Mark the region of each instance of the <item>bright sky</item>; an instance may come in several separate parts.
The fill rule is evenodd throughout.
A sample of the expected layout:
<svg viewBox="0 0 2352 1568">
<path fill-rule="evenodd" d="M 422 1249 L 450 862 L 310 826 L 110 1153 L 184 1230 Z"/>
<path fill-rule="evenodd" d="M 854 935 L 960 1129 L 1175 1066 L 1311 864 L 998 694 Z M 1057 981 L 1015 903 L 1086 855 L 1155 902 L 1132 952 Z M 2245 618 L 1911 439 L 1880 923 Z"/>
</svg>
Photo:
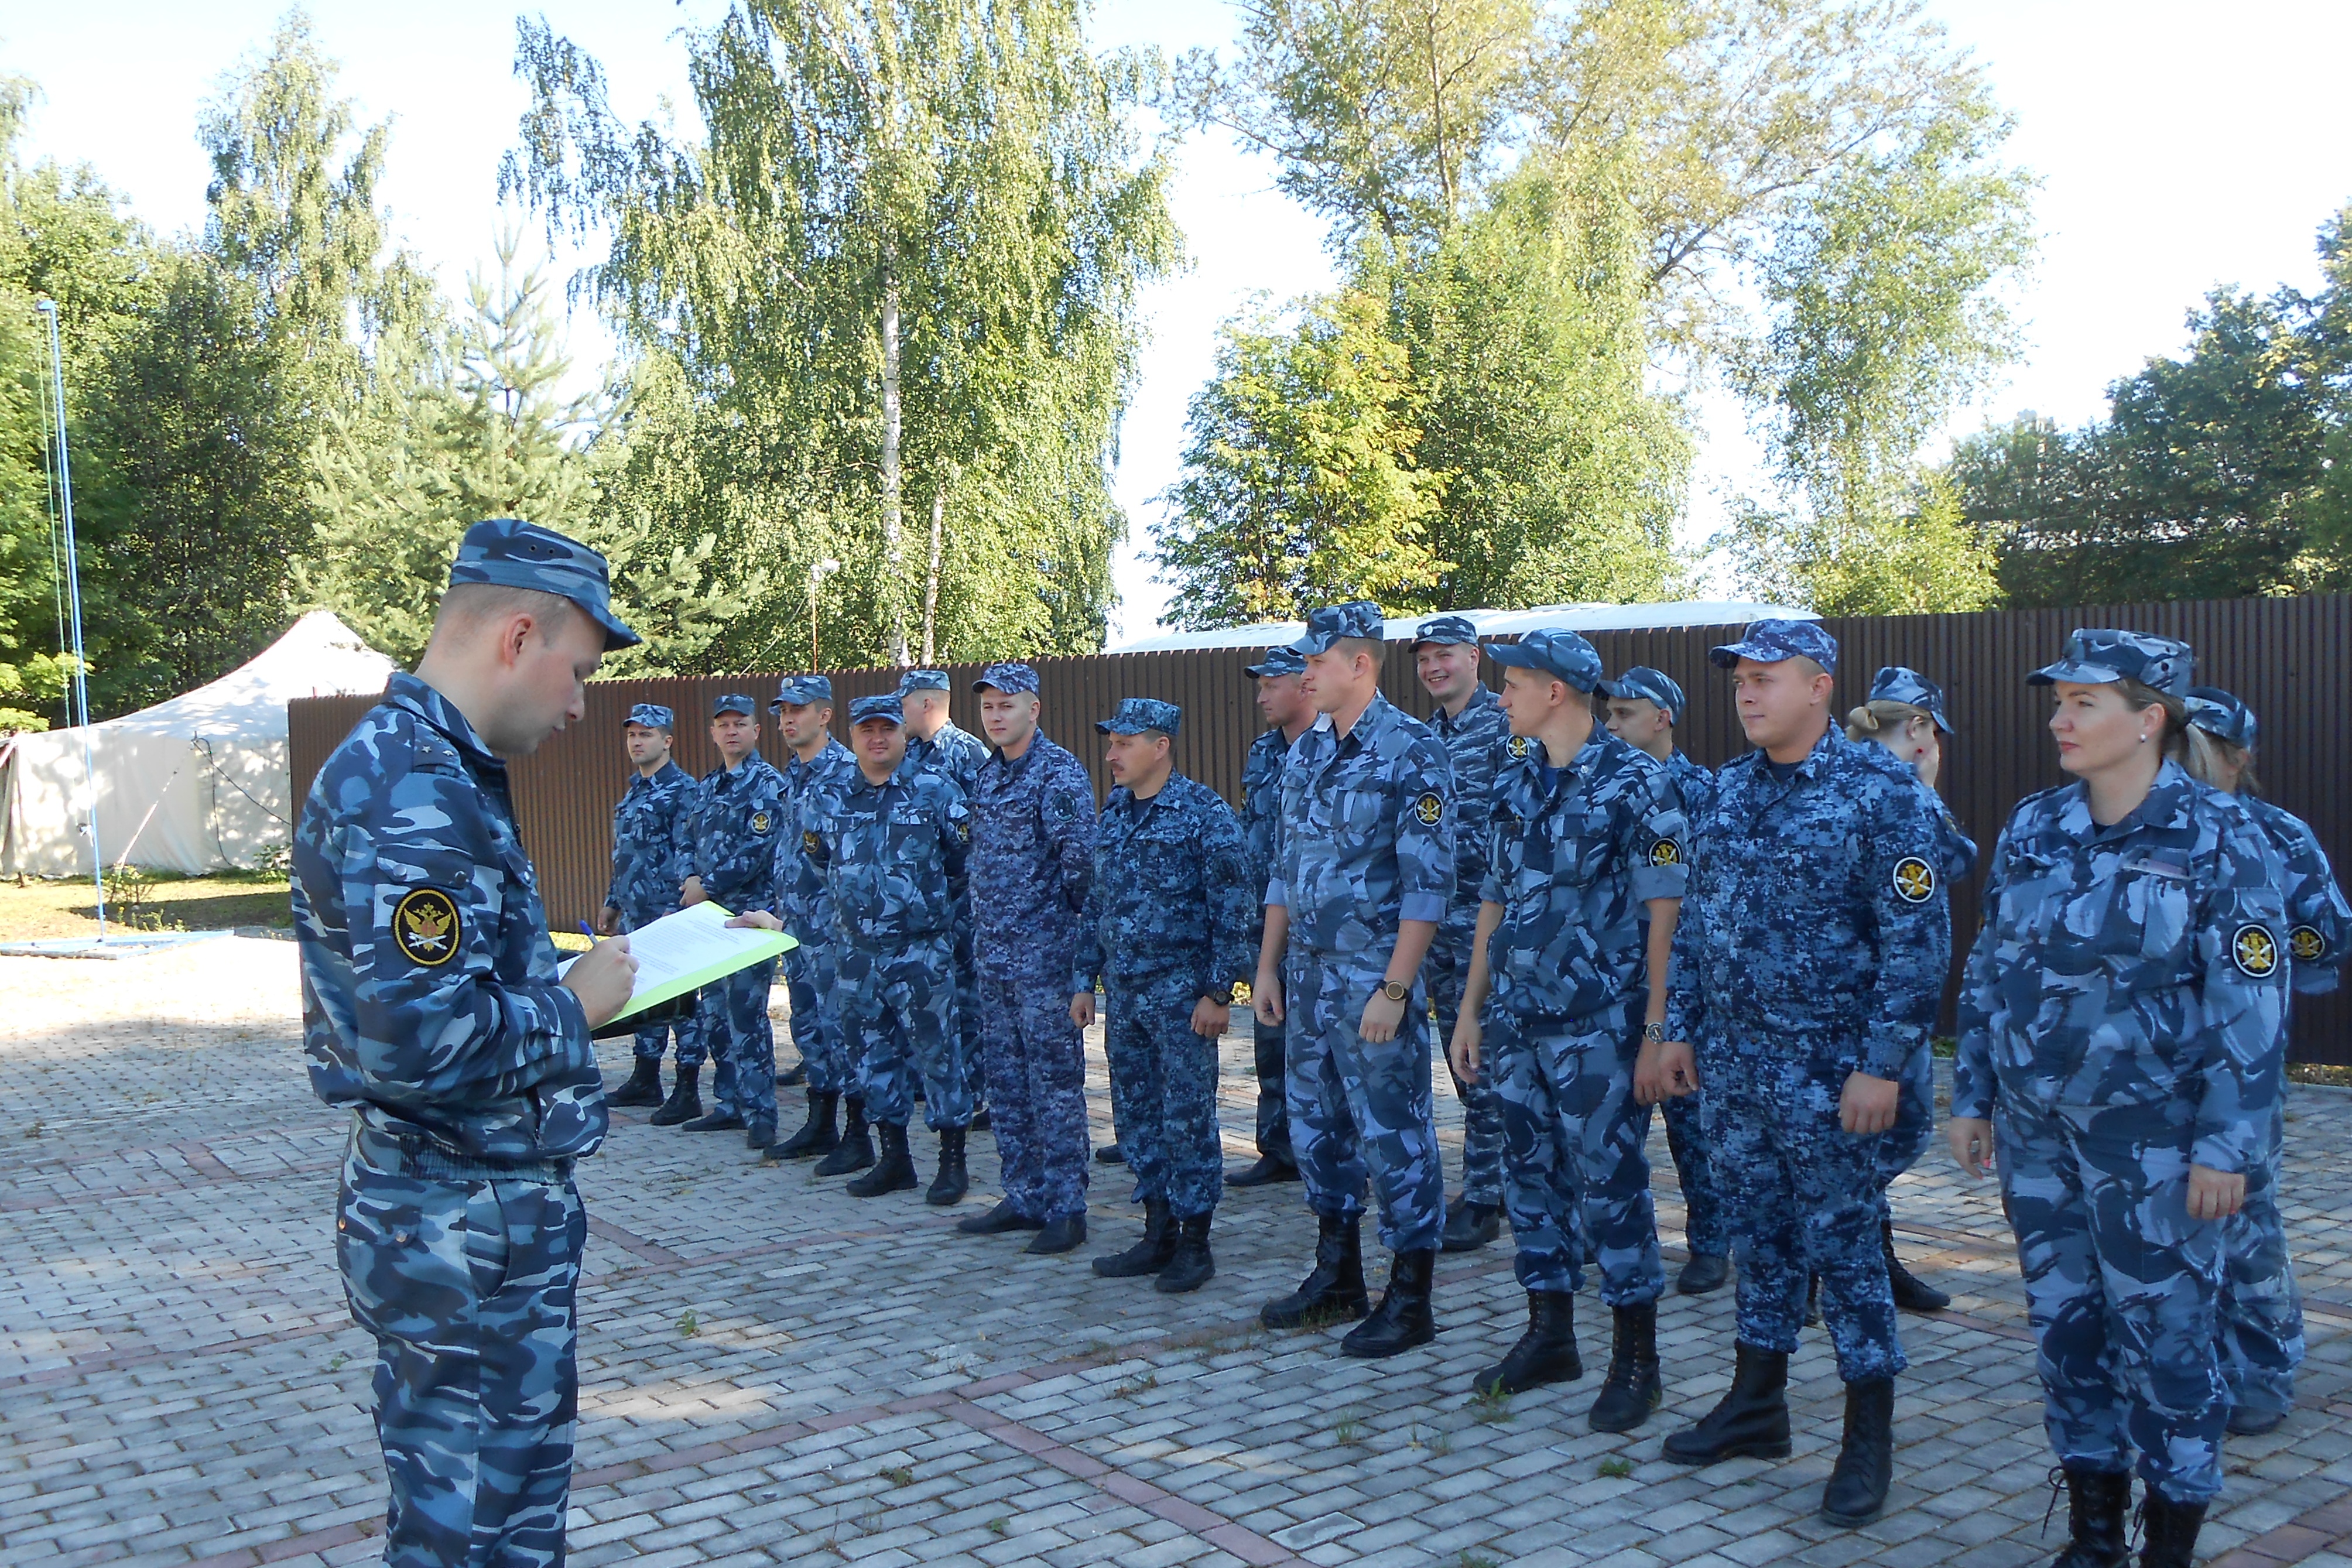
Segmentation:
<svg viewBox="0 0 2352 1568">
<path fill-rule="evenodd" d="M 2352 195 L 2352 142 L 2341 123 L 2340 62 L 2352 56 L 2352 8 L 2336 0 L 2239 0 L 2225 8 L 2185 0 L 1929 0 L 1956 39 L 1988 63 L 1998 96 L 2019 118 L 2011 154 L 2042 174 L 2042 261 L 2019 300 L 2031 335 L 2026 355 L 1997 394 L 1954 421 L 1958 432 L 2026 407 L 2074 423 L 2100 414 L 2106 383 L 2182 344 L 2184 314 L 2214 285 L 2314 287 L 2313 234 Z M 283 7 L 274 0 L 110 0 L 104 5 L 14 7 L 0 27 L 0 70 L 32 76 L 47 95 L 30 129 L 33 154 L 90 163 L 151 225 L 170 232 L 200 224 L 207 167 L 193 135 L 198 106 L 238 58 L 261 45 Z M 399 5 L 331 0 L 312 14 L 365 120 L 395 119 L 384 193 L 399 232 L 454 291 L 494 253 L 496 165 L 513 138 L 523 94 L 510 74 L 513 13 L 482 0 L 410 0 Z M 1150 634 L 1166 601 L 1136 551 L 1177 468 L 1185 399 L 1210 372 L 1215 326 L 1259 289 L 1286 299 L 1331 281 L 1320 226 L 1272 190 L 1272 168 L 1212 136 L 1184 147 L 1174 200 L 1192 265 L 1150 297 L 1153 337 L 1124 435 L 1118 488 L 1136 536 L 1119 558 L 1112 642 Z M 688 100 L 677 26 L 719 10 L 714 0 L 573 0 L 548 7 L 556 24 L 605 64 L 620 110 L 638 119 Z M 1234 13 L 1204 0 L 1100 0 L 1092 28 L 1097 45 L 1221 46 L 1232 36 Z M 1705 443 L 1685 540 L 1712 532 L 1727 489 L 1757 489 L 1759 457 L 1737 406 L 1713 396 L 1699 406 Z M 596 322 L 572 322 L 573 353 L 593 361 L 608 349 Z"/>
</svg>

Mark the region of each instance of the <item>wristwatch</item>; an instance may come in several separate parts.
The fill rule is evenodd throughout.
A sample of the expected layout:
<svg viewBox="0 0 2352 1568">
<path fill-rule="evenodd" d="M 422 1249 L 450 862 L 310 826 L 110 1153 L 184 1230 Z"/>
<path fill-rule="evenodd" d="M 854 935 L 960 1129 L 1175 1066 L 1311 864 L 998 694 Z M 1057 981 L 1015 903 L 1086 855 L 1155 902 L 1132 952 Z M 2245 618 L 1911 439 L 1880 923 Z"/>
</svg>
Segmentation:
<svg viewBox="0 0 2352 1568">
<path fill-rule="evenodd" d="M 1385 981 L 1381 987 L 1381 994 L 1392 1002 L 1403 1002 L 1410 996 L 1410 985 L 1393 981 Z"/>
<path fill-rule="evenodd" d="M 1659 1045 L 1666 1042 L 1666 1034 L 1664 1023 L 1646 1023 L 1643 1031 L 1643 1040 L 1645 1045 Z"/>
</svg>

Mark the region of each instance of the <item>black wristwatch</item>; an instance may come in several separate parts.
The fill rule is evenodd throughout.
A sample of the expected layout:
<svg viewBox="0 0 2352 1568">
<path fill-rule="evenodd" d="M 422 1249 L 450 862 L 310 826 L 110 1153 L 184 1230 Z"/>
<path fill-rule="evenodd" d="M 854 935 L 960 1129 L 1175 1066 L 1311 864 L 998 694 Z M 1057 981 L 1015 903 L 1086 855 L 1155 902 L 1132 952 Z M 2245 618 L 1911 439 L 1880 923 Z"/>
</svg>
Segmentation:
<svg viewBox="0 0 2352 1568">
<path fill-rule="evenodd" d="M 1643 1031 L 1643 1040 L 1645 1045 L 1660 1045 L 1665 1043 L 1666 1037 L 1665 1026 L 1664 1023 L 1646 1023 Z"/>
<path fill-rule="evenodd" d="M 1402 1002 L 1408 999 L 1410 993 L 1410 985 L 1393 981 L 1384 981 L 1381 987 L 1381 994 L 1392 1002 Z"/>
</svg>

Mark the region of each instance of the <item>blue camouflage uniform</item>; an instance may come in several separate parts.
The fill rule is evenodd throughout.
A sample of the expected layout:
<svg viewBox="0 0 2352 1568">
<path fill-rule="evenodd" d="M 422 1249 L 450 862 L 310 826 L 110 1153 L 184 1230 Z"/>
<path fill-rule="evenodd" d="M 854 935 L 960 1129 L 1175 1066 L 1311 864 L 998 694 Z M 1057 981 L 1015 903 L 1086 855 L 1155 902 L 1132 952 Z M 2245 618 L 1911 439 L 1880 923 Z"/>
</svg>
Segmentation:
<svg viewBox="0 0 2352 1568">
<path fill-rule="evenodd" d="M 1213 790 L 1172 772 L 1158 793 L 1139 801 L 1126 785 L 1114 788 L 1102 812 L 1069 994 L 1090 993 L 1099 981 L 1106 995 L 1105 1040 L 1122 1149 L 1136 1181 L 1134 1202 L 1164 1201 L 1178 1220 L 1209 1215 L 1223 1196 L 1223 1159 L 1217 1114 L 1218 1041 L 1192 1032 L 1192 1010 L 1203 997 L 1230 996 L 1234 984 L 1255 970 L 1249 928 L 1262 918 L 1247 843 L 1237 817 Z M 1175 732 L 1181 717 L 1175 704 L 1130 698 L 1097 727 L 1107 733 Z"/>
<path fill-rule="evenodd" d="M 954 941 L 961 1056 L 969 1078 L 968 1090 L 975 1106 L 985 1102 L 987 1083 L 986 1049 L 982 1031 L 971 911 L 968 906 L 959 911 Z M 919 770 L 937 771 L 952 780 L 968 802 L 980 768 L 990 753 L 984 741 L 957 727 L 950 718 L 928 740 L 908 734 L 907 760 Z M 949 679 L 943 671 L 917 669 L 905 673 L 897 690 L 901 700 L 917 690 L 949 690 Z"/>
<path fill-rule="evenodd" d="M 838 1007 L 835 918 L 824 875 L 801 851 L 802 837 L 815 797 L 839 787 L 857 765 L 850 751 L 830 736 L 813 759 L 789 755 L 782 768 L 786 829 L 776 853 L 777 883 L 773 910 L 799 943 L 782 959 L 790 1000 L 792 1037 L 807 1069 L 807 1084 L 813 1094 L 856 1092 L 856 1065 L 845 1049 Z M 770 708 L 772 714 L 785 704 L 830 703 L 833 694 L 829 679 L 822 676 L 786 677 Z"/>
<path fill-rule="evenodd" d="M 1468 974 L 1486 859 L 1486 818 L 1498 769 L 1513 740 L 1496 694 L 1482 683 L 1476 684 L 1459 715 L 1450 715 L 1440 706 L 1428 723 L 1448 752 L 1453 766 L 1456 808 L 1454 892 L 1424 963 L 1423 975 L 1433 1011 L 1437 1050 L 1444 1054 L 1452 1038 Z M 1454 1077 L 1454 1087 L 1465 1111 L 1462 1202 L 1491 1208 L 1502 1205 L 1504 1188 L 1503 1115 L 1495 1079 L 1489 1074 L 1473 1085 Z M 1465 616 L 1448 615 L 1423 620 L 1416 628 L 1415 647 L 1425 642 L 1476 645 L 1477 629 Z M 1511 754 L 1524 755 L 1523 742 Z"/>
<path fill-rule="evenodd" d="M 1906 1062 L 1900 1082 L 1895 1123 L 1881 1139 L 1878 1162 L 1880 1185 L 1877 1208 L 1882 1221 L 1892 1220 L 1887 1187 L 1914 1166 L 1932 1142 L 1934 1126 L 1934 1060 L 1931 1042 L 1923 1041 Z M 1931 858 L 1938 874 L 1935 897 L 1948 908 L 1950 886 L 1974 873 L 1979 853 L 1975 841 L 1963 831 L 1942 797 L 1922 781 L 1919 786 L 1929 798 L 1937 819 L 1937 835 Z M 1868 697 L 1871 701 L 1888 700 L 1910 704 L 1927 713 L 1943 734 L 1953 734 L 1940 688 L 1906 667 L 1885 667 L 1876 673 Z"/>
<path fill-rule="evenodd" d="M 959 1025 L 954 949 L 957 910 L 964 901 L 971 819 L 963 795 L 948 773 L 903 763 L 878 786 L 860 771 L 845 775 L 839 789 L 811 797 L 816 805 L 803 826 L 803 850 L 824 873 L 835 913 L 843 1027 L 850 1059 L 856 1064 L 867 1118 L 877 1124 L 904 1127 L 911 1118 L 915 1080 L 924 1084 L 926 1121 L 934 1131 L 968 1128 L 972 1111 Z M 875 716 L 900 720 L 899 699 L 894 696 L 859 698 L 852 704 L 852 723 Z"/>
<path fill-rule="evenodd" d="M 1704 1131 L 1705 1088 L 1703 1084 L 1691 1092 L 1665 1100 L 1659 1106 L 1684 1204 L 1685 1245 L 1692 1257 L 1725 1258 L 1731 1246 L 1719 1184 Z M 1636 666 L 1596 688 L 1605 699 L 1649 700 L 1668 711 L 1678 728 L 1687 712 L 1685 695 L 1676 681 L 1654 668 Z M 1696 820 L 1713 795 L 1714 773 L 1677 747 L 1664 763 L 1686 821 Z"/>
<path fill-rule="evenodd" d="M 2045 1428 L 2063 1465 L 2116 1475 L 2137 1469 L 2150 1488 L 2176 1504 L 2200 1505 L 2219 1493 L 2227 1395 L 2215 1343 L 2222 1225 L 2188 1216 L 2189 1165 L 2250 1173 L 2263 1156 L 2279 1094 L 2288 971 L 2281 865 L 2262 832 L 2238 801 L 2201 786 L 2168 760 L 2141 805 L 2114 826 L 2095 823 L 2083 783 L 2030 795 L 2016 807 L 1992 854 L 1982 900 L 1987 916 L 1964 973 L 1952 1116 L 1991 1120 L 2004 1205 L 2016 1236 L 2045 1395 Z M 2126 675 L 2181 696 L 2193 657 L 2185 644 L 2137 633 L 2090 630 L 2070 637 L 2066 658 L 2029 679 L 2104 684 Z"/>
<path fill-rule="evenodd" d="M 562 1563 L 577 1403 L 575 1292 L 587 1225 L 571 1167 L 602 1144 L 608 1121 L 590 1031 L 579 1000 L 562 984 L 533 870 L 518 835 L 506 769 L 454 705 L 415 676 L 395 672 L 375 706 L 326 761 L 308 794 L 295 835 L 292 890 L 312 1089 L 324 1102 L 353 1112 L 335 1224 L 338 1259 L 353 1320 L 378 1339 L 374 1414 L 390 1489 L 384 1561 L 400 1568 L 464 1563 L 513 1568 Z M 564 595 L 604 626 L 608 648 L 637 641 L 611 613 L 603 558 L 559 534 L 509 519 L 469 528 L 451 570 L 452 584 L 491 583 Z"/>
<path fill-rule="evenodd" d="M 1254 910 L 1250 938 L 1254 953 L 1263 947 L 1264 927 L 1262 896 L 1275 864 L 1280 806 L 1280 780 L 1293 745 L 1278 727 L 1265 731 L 1253 741 L 1244 761 L 1242 818 L 1250 864 Z M 1254 1064 L 1258 1084 L 1255 1132 L 1259 1153 L 1294 1165 L 1288 1126 L 1285 1044 L 1287 1024 L 1270 1026 L 1254 1018 Z M 1288 647 L 1270 648 L 1260 664 L 1244 668 L 1254 678 L 1303 673 L 1304 660 Z"/>
<path fill-rule="evenodd" d="M 613 832 L 613 875 L 604 903 L 620 911 L 624 931 L 635 931 L 678 910 L 681 885 L 691 868 L 692 846 L 691 826 L 696 781 L 672 760 L 649 777 L 633 771 L 623 797 L 614 808 Z M 633 1053 L 637 1060 L 659 1061 L 674 1027 L 665 1024 L 635 1032 Z M 633 709 L 627 722 L 666 731 L 675 730 L 671 709 L 641 703 Z M 695 1065 L 702 1059 L 689 1022 L 676 1026 L 679 1066 Z"/>
<path fill-rule="evenodd" d="M 1081 937 L 1081 915 L 1092 867 L 1097 816 L 1091 780 L 1077 758 L 1038 731 L 1017 760 L 994 751 L 977 771 L 969 803 L 971 828 L 969 870 L 980 1016 L 992 1118 L 1005 1196 L 1023 1217 L 1047 1221 L 1082 1216 L 1086 1207 L 1088 1149 L 1083 1035 L 1071 1019 L 1069 979 Z M 1009 694 L 1037 691 L 1037 674 L 1025 663 L 991 665 L 974 687 Z"/>
<path fill-rule="evenodd" d="M 1286 909 L 1287 1084 L 1293 1145 L 1311 1207 L 1320 1215 L 1351 1221 L 1362 1212 L 1367 1174 L 1379 1197 L 1381 1242 L 1397 1253 L 1437 1248 L 1444 1223 L 1444 1175 L 1433 1123 L 1425 992 L 1416 981 L 1393 1042 L 1370 1047 L 1358 1035 L 1362 1008 L 1383 982 L 1402 920 L 1441 921 L 1453 893 L 1454 812 L 1451 759 L 1428 728 L 1376 695 L 1344 738 L 1326 716 L 1296 742 L 1283 775 L 1277 865 L 1265 903 Z M 1360 603 L 1315 612 L 1297 651 L 1320 651 L 1339 637 L 1381 637 L 1378 606 Z"/>
<path fill-rule="evenodd" d="M 1583 1285 L 1580 1238 L 1601 1273 L 1601 1300 L 1613 1310 L 1655 1300 L 1664 1287 L 1645 1149 L 1650 1112 L 1634 1099 L 1633 1080 L 1647 992 L 1645 902 L 1682 897 L 1687 871 L 1683 845 L 1688 830 L 1664 766 L 1599 727 L 1565 767 L 1552 768 L 1538 741 L 1504 765 L 1496 786 L 1481 900 L 1500 913 L 1488 950 L 1491 989 L 1483 1013 L 1486 1079 L 1497 1086 L 1504 1123 L 1508 1199 L 1518 1281 L 1528 1291 L 1576 1293 Z M 1577 633 L 1539 630 L 1491 650 L 1498 663 L 1535 668 L 1589 694 L 1601 677 L 1600 657 Z"/>
<path fill-rule="evenodd" d="M 1932 1030 L 1950 955 L 1949 910 L 1935 894 L 1936 816 L 1916 779 L 1880 746 L 1854 744 L 1832 727 L 1798 763 L 1778 767 L 1759 749 L 1719 769 L 1713 798 L 1691 826 L 1689 884 L 1675 936 L 1668 1036 L 1693 1043 L 1706 1096 L 1705 1128 L 1738 1245 L 1738 1326 L 1740 1343 L 1780 1353 L 1795 1350 L 1809 1273 L 1821 1276 L 1824 1314 L 1845 1382 L 1875 1382 L 1905 1369 L 1875 1208 L 1878 1138 L 1846 1134 L 1838 1121 L 1845 1079 L 1857 1071 L 1893 1081 Z M 1836 644 L 1816 623 L 1767 619 L 1709 656 L 1720 667 L 1802 656 L 1833 670 Z"/>
<path fill-rule="evenodd" d="M 2306 1352 L 2300 1302 L 2278 1201 L 2278 1184 L 2284 1130 L 2284 1082 L 2263 1159 L 2248 1169 L 2244 1206 L 2223 1223 L 2224 1269 L 2219 1305 L 2223 1368 L 2232 1407 L 2263 1414 L 2283 1414 L 2293 1407 L 2294 1375 Z M 2336 989 L 2347 940 L 2352 940 L 2352 914 L 2316 836 L 2303 820 L 2255 795 L 2236 796 L 2279 854 L 2284 868 L 2292 995 L 2327 994 Z M 2258 721 L 2242 700 L 2217 688 L 2193 688 L 2189 693 L 2190 723 L 2250 753 L 2254 750 Z"/>
<path fill-rule="evenodd" d="M 702 778 L 693 816 L 694 870 L 708 899 L 734 914 L 771 910 L 777 892 L 778 847 L 789 830 L 783 777 L 756 749 L 734 768 L 717 767 Z M 701 992 L 695 1025 L 718 1058 L 713 1084 L 714 1113 L 739 1115 L 751 1131 L 772 1134 L 776 1119 L 772 1026 L 767 1011 L 777 963 L 772 959 L 734 972 Z M 752 713 L 751 698 L 729 694 L 714 700 L 713 718 L 723 712 Z"/>
</svg>

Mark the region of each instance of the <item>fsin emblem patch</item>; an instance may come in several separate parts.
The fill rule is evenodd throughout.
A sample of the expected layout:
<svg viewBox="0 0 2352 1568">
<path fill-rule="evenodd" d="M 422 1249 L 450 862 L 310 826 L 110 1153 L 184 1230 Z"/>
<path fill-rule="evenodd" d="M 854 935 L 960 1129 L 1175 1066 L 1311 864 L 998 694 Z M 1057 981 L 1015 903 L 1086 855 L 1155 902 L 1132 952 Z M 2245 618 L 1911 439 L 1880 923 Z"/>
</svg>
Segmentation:
<svg viewBox="0 0 2352 1568">
<path fill-rule="evenodd" d="M 393 922 L 394 943 L 404 956 L 421 966 L 438 967 L 454 958 L 460 945 L 461 925 L 459 911 L 452 897 L 439 889 L 427 888 L 412 890 L 395 907 Z"/>
<path fill-rule="evenodd" d="M 820 849 L 821 842 L 819 835 L 814 830 L 805 830 L 802 837 L 803 852 L 814 853 Z"/>
<path fill-rule="evenodd" d="M 1507 744 L 1508 754 L 1515 760 L 1524 760 L 1528 753 L 1529 745 L 1528 737 L 1516 735 L 1511 737 Z"/>
<path fill-rule="evenodd" d="M 772 825 L 770 814 L 763 809 L 753 814 L 750 820 L 750 826 L 752 833 L 764 835 L 770 831 Z"/>
<path fill-rule="evenodd" d="M 1937 884 L 1935 869 L 1919 857 L 1906 857 L 1897 862 L 1893 871 L 1892 880 L 1895 890 L 1905 901 L 1916 904 L 1925 902 L 1934 895 Z"/>
<path fill-rule="evenodd" d="M 2239 927 L 2232 939 L 2232 959 L 2239 970 L 2250 978 L 2265 979 L 2277 970 L 2280 956 L 2278 942 L 2269 929 L 2261 923 L 2251 922 Z"/>
<path fill-rule="evenodd" d="M 1649 858 L 1652 867 L 1667 867 L 1680 864 L 1683 858 L 1679 845 L 1671 838 L 1660 838 L 1653 845 Z"/>
<path fill-rule="evenodd" d="M 2306 924 L 2294 927 L 2289 935 L 2289 951 L 2294 962 L 2306 964 L 2319 962 L 2326 956 L 2326 943 L 2321 933 L 2315 927 Z"/>
<path fill-rule="evenodd" d="M 1414 812 L 1419 820 L 1425 825 L 1433 826 L 1440 822 L 1444 814 L 1444 802 L 1434 792 L 1423 795 L 1415 804 Z"/>
</svg>

